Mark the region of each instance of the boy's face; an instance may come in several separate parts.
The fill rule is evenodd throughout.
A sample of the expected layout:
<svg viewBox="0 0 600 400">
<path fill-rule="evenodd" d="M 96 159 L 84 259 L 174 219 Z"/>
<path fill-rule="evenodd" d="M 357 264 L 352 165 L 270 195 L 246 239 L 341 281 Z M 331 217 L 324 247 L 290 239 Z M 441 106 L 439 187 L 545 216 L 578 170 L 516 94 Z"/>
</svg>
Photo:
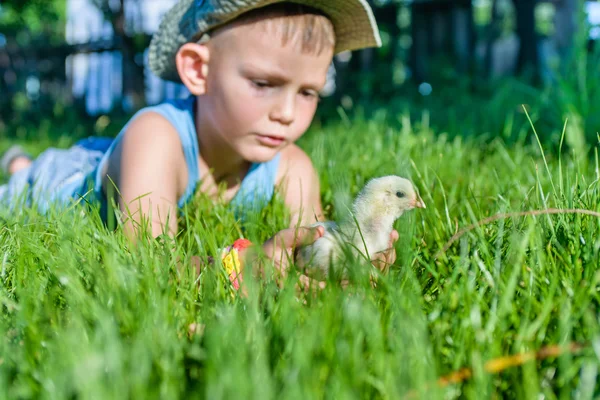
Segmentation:
<svg viewBox="0 0 600 400">
<path fill-rule="evenodd" d="M 264 162 L 273 158 L 282 148 L 295 141 L 308 129 L 316 110 L 319 92 L 325 84 L 327 71 L 333 57 L 333 49 L 324 49 L 320 54 L 302 53 L 299 44 L 292 42 L 282 45 L 281 39 L 251 24 L 242 24 L 229 27 L 222 31 L 208 43 L 210 54 L 206 84 L 206 94 L 199 97 L 198 117 L 202 121 L 200 129 L 209 129 L 213 135 L 218 135 L 246 160 L 252 162 Z"/>
</svg>

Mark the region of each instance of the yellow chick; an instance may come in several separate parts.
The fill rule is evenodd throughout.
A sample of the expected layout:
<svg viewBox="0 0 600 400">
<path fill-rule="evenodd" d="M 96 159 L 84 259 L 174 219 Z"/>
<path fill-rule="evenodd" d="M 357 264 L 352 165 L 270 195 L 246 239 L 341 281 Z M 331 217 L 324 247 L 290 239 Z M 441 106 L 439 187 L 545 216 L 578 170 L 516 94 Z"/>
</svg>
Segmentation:
<svg viewBox="0 0 600 400">
<path fill-rule="evenodd" d="M 373 179 L 369 181 L 355 199 L 352 209 L 354 218 L 350 217 L 339 225 L 331 221 L 315 223 L 311 226 L 322 226 L 326 229 L 324 235 L 312 244 L 298 249 L 296 257 L 296 265 L 308 271 L 317 269 L 325 275 L 328 274 L 330 265 L 334 264 L 344 256 L 345 246 L 356 256 L 360 253 L 373 257 L 375 253 L 386 250 L 393 227 L 394 222 L 402 216 L 404 212 L 416 208 L 426 208 L 425 204 L 417 194 L 413 184 L 407 179 L 397 176 L 391 175 Z"/>
</svg>

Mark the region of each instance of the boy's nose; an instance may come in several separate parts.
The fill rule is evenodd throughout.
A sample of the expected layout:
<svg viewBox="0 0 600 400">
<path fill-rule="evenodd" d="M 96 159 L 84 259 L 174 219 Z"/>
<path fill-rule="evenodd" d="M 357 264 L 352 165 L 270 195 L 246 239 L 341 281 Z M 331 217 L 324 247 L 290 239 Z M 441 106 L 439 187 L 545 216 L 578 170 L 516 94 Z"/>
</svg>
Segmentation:
<svg viewBox="0 0 600 400">
<path fill-rule="evenodd" d="M 271 112 L 271 119 L 285 125 L 290 125 L 294 121 L 295 111 L 295 96 L 291 95 L 283 95 L 275 105 Z"/>
</svg>

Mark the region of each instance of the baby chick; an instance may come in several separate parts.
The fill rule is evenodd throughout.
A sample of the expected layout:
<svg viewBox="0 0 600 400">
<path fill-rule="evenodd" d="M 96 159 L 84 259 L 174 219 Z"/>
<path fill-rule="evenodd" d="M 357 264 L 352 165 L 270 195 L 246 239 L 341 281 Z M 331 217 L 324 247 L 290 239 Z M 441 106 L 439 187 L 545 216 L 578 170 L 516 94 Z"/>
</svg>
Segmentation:
<svg viewBox="0 0 600 400">
<path fill-rule="evenodd" d="M 425 204 L 418 196 L 411 182 L 407 179 L 392 175 L 377 178 L 370 180 L 356 198 L 352 207 L 355 220 L 351 217 L 342 222 L 339 226 L 334 222 L 330 221 L 316 223 L 311 226 L 323 226 L 326 233 L 312 244 L 298 249 L 296 260 L 296 265 L 302 268 L 317 269 L 327 275 L 330 264 L 340 260 L 344 253 L 345 243 L 349 244 L 349 250 L 356 256 L 359 251 L 370 256 L 387 248 L 394 222 L 406 211 L 416 208 L 425 208 Z"/>
</svg>

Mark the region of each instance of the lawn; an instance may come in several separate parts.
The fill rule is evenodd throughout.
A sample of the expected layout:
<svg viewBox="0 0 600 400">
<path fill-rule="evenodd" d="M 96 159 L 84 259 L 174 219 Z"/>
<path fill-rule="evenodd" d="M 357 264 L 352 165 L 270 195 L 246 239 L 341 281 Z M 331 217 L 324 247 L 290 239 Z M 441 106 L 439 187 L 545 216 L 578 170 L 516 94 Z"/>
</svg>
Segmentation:
<svg viewBox="0 0 600 400">
<path fill-rule="evenodd" d="M 477 225 L 477 221 L 499 214 L 539 210 L 597 210 L 600 202 L 598 158 L 593 148 L 588 158 L 579 156 L 558 136 L 552 149 L 544 148 L 523 113 L 517 115 L 524 129 L 510 144 L 503 136 L 462 136 L 432 129 L 425 118 L 348 117 L 342 112 L 336 122 L 314 127 L 300 142 L 319 170 L 327 216 L 337 218 L 369 178 L 393 173 L 413 179 L 428 207 L 398 219 L 398 260 L 387 276 L 378 276 L 376 289 L 369 282 L 370 267 L 364 262 L 349 266 L 351 284 L 343 291 L 333 278 L 325 289 L 313 295 L 295 290 L 296 275 L 291 273 L 282 289 L 272 277 L 262 281 L 247 279 L 249 297 L 233 296 L 222 284 L 220 271 L 209 268 L 197 278 L 190 268 L 179 268 L 192 256 L 206 257 L 242 234 L 261 242 L 286 224 L 286 212 L 278 199 L 241 224 L 224 203 L 214 206 L 200 196 L 181 221 L 181 234 L 177 242 L 147 240 L 133 249 L 118 229 L 113 232 L 102 225 L 93 210 L 83 215 L 77 207 L 41 216 L 32 211 L 12 214 L 2 210 L 0 233 L 0 398 L 96 399 L 131 398 L 303 398 L 425 398 L 591 398 L 598 395 L 600 256 L 600 219 L 594 215 L 562 211 L 552 214 L 510 215 Z M 473 224 L 473 228 L 445 247 L 456 232 Z M 559 119 L 553 129 L 562 133 L 563 126 Z"/>
</svg>

